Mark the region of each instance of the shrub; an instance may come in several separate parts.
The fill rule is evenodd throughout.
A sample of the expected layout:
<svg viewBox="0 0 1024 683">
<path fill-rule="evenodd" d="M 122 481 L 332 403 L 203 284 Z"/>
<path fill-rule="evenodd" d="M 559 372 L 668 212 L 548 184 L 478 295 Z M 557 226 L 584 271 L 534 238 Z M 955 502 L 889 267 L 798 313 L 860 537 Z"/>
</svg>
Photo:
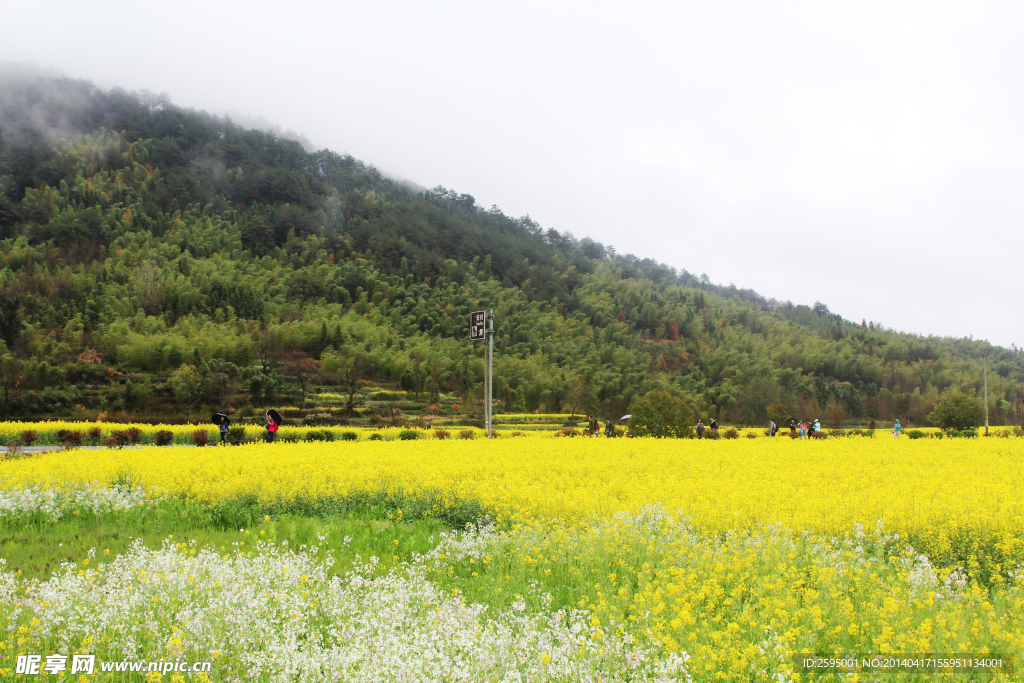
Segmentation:
<svg viewBox="0 0 1024 683">
<path fill-rule="evenodd" d="M 926 417 L 932 424 L 941 428 L 947 432 L 951 430 L 960 431 L 968 430 L 976 427 L 984 421 L 984 406 L 981 399 L 958 392 L 951 392 L 941 396 L 934 410 Z"/>
<path fill-rule="evenodd" d="M 58 440 L 63 448 L 67 449 L 81 447 L 83 443 L 85 436 L 82 432 L 62 429 L 58 431 Z"/>
<path fill-rule="evenodd" d="M 757 438 L 757 435 L 753 432 L 752 431 L 745 434 L 746 438 L 751 439 Z"/>
<path fill-rule="evenodd" d="M 771 403 L 767 405 L 767 414 L 770 420 L 775 421 L 777 425 L 783 425 L 790 417 L 790 413 L 787 407 L 780 403 Z"/>
<path fill-rule="evenodd" d="M 382 441 L 385 439 L 382 435 L 378 433 L 373 433 L 375 434 L 371 434 L 368 438 L 369 441 Z"/>
<path fill-rule="evenodd" d="M 731 427 L 722 432 L 721 436 L 726 439 L 739 439 L 739 433 L 737 429 Z"/>
<path fill-rule="evenodd" d="M 284 432 L 286 433 L 277 432 L 280 436 L 280 440 L 286 443 L 297 443 L 299 440 L 299 435 L 294 432 Z"/>
<path fill-rule="evenodd" d="M 431 415 L 437 415 L 441 413 L 442 407 L 438 404 L 432 404 L 424 408 L 422 412 Z"/>
<path fill-rule="evenodd" d="M 718 440 L 721 435 L 717 432 L 710 429 L 705 429 L 704 433 L 702 438 L 712 440 Z"/>
<path fill-rule="evenodd" d="M 419 433 L 414 430 L 404 430 L 399 433 L 398 438 L 400 440 L 415 440 L 419 438 Z"/>
<path fill-rule="evenodd" d="M 114 448 L 119 446 L 116 440 L 112 437 L 103 440 L 103 445 L 109 448 Z"/>
<path fill-rule="evenodd" d="M 13 441 L 6 444 L 6 449 L 5 458 L 12 458 L 16 457 L 21 451 L 22 446 L 18 443 Z"/>
<path fill-rule="evenodd" d="M 907 432 L 906 436 L 910 439 L 917 439 L 926 438 L 927 434 L 921 430 L 915 429 Z"/>
<path fill-rule="evenodd" d="M 840 429 L 834 429 L 830 431 L 829 435 L 835 437 L 841 437 L 848 436 L 846 432 Z"/>
<path fill-rule="evenodd" d="M 239 426 L 235 427 L 229 427 L 229 442 L 236 445 L 243 443 L 246 438 L 246 430 L 244 426 Z"/>
<path fill-rule="evenodd" d="M 305 437 L 305 441 L 309 442 L 320 441 L 326 441 L 326 438 L 324 432 L 317 430 L 311 430 L 306 433 Z"/>
<path fill-rule="evenodd" d="M 581 436 L 582 432 L 579 430 L 571 428 L 564 428 L 556 432 L 554 436 L 559 437 L 572 437 Z"/>
<path fill-rule="evenodd" d="M 469 440 L 475 438 L 475 432 L 472 430 L 461 430 L 458 435 L 460 439 L 464 439 Z"/>
<path fill-rule="evenodd" d="M 191 436 L 193 442 L 195 446 L 200 447 L 206 446 L 208 442 L 209 438 L 209 433 L 205 430 L 201 429 L 193 432 Z"/>
<path fill-rule="evenodd" d="M 823 431 L 814 431 L 810 432 L 810 437 L 817 439 L 826 439 L 828 435 Z"/>
<path fill-rule="evenodd" d="M 334 425 L 338 423 L 338 419 L 332 414 L 325 412 L 321 412 L 317 413 L 312 413 L 303 418 L 302 424 L 305 426 L 319 426 L 321 427 Z"/>
<path fill-rule="evenodd" d="M 358 433 L 351 431 L 346 431 L 341 433 L 341 441 L 358 441 Z"/>
<path fill-rule="evenodd" d="M 947 435 L 953 438 L 976 438 L 979 434 L 977 429 L 971 428 L 966 429 L 956 430 L 947 430 Z"/>
<path fill-rule="evenodd" d="M 156 432 L 153 436 L 154 443 L 158 446 L 168 446 L 173 442 L 174 438 L 173 432 L 166 430 L 161 430 Z"/>
<path fill-rule="evenodd" d="M 24 430 L 20 435 L 21 444 L 25 446 L 32 446 L 38 439 L 38 432 L 31 430 Z"/>
<path fill-rule="evenodd" d="M 100 427 L 93 427 L 88 430 L 88 436 L 90 443 L 94 445 L 98 445 L 102 438 L 102 431 Z"/>
<path fill-rule="evenodd" d="M 445 430 L 434 430 L 434 438 L 439 439 L 445 439 L 450 438 L 451 434 Z"/>
<path fill-rule="evenodd" d="M 526 433 L 525 433 L 521 431 L 514 431 L 508 436 L 513 437 L 521 437 L 526 436 Z"/>
<path fill-rule="evenodd" d="M 142 441 L 143 434 L 140 428 L 135 427 L 131 427 L 127 430 L 126 430 L 131 444 L 138 444 Z"/>
<path fill-rule="evenodd" d="M 461 411 L 461 406 L 456 403 L 452 403 L 449 408 L 451 413 L 460 413 Z"/>
<path fill-rule="evenodd" d="M 117 448 L 122 448 L 130 442 L 130 437 L 127 431 L 119 430 L 111 433 L 111 440 L 113 440 L 114 444 Z"/>
<path fill-rule="evenodd" d="M 634 437 L 651 436 L 661 438 L 667 437 L 684 438 L 692 438 L 695 434 L 693 428 L 693 413 L 684 401 L 664 391 L 655 390 L 649 392 L 634 402 L 630 407 L 629 436 Z"/>
<path fill-rule="evenodd" d="M 870 428 L 864 432 L 864 436 L 868 437 L 869 438 L 874 438 L 875 434 L 875 429 L 872 427 Z M 872 420 L 872 426 L 874 423 Z"/>
</svg>

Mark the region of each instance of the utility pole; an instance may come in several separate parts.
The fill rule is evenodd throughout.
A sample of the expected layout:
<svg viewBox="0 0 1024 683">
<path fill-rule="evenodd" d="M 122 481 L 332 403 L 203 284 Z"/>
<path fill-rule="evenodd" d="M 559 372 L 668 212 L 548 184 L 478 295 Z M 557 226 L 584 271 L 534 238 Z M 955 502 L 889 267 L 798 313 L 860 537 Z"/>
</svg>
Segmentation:
<svg viewBox="0 0 1024 683">
<path fill-rule="evenodd" d="M 984 390 L 985 412 L 985 436 L 989 436 L 989 411 L 987 395 L 987 354 L 983 354 L 984 370 Z"/>
<path fill-rule="evenodd" d="M 472 312 L 470 316 L 470 341 L 486 341 L 485 377 L 484 416 L 488 439 L 493 438 L 492 394 L 493 382 L 493 361 L 494 313 L 493 308 Z"/>
<path fill-rule="evenodd" d="M 493 438 L 492 392 L 493 386 L 493 353 L 494 331 L 493 325 L 494 321 L 494 312 L 492 308 L 487 313 L 488 327 L 488 345 L 487 368 L 486 410 L 486 415 L 488 435 L 488 439 Z"/>
</svg>

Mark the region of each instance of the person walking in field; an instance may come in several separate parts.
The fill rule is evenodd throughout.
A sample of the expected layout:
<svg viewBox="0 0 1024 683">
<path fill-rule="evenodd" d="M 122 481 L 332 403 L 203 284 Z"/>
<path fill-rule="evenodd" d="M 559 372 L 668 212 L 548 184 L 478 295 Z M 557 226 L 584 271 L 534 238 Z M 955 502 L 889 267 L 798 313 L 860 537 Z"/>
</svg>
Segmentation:
<svg viewBox="0 0 1024 683">
<path fill-rule="evenodd" d="M 224 446 L 227 442 L 228 434 L 228 422 L 227 418 L 222 415 L 219 419 L 219 424 L 220 444 Z"/>
<path fill-rule="evenodd" d="M 614 437 L 615 435 L 614 426 L 610 418 L 606 420 L 605 427 L 605 437 Z"/>
<path fill-rule="evenodd" d="M 805 438 L 807 431 L 807 425 L 806 421 L 801 420 L 799 424 L 799 437 L 801 440 Z"/>
<path fill-rule="evenodd" d="M 893 434 L 895 439 L 899 439 L 901 435 L 901 424 L 898 418 L 895 420 Z"/>
<path fill-rule="evenodd" d="M 819 419 L 815 418 L 813 425 L 813 431 L 814 435 L 820 436 L 821 432 L 821 428 Z"/>
<path fill-rule="evenodd" d="M 266 416 L 267 420 L 266 429 L 266 442 L 271 443 L 275 440 L 277 431 L 278 431 L 279 427 L 278 423 L 271 417 L 268 410 Z"/>
<path fill-rule="evenodd" d="M 775 436 L 777 431 L 777 427 L 776 423 L 771 419 L 768 429 L 768 436 L 773 437 Z"/>
<path fill-rule="evenodd" d="M 713 432 L 717 434 L 718 432 L 718 424 L 716 418 L 712 417 L 709 423 L 709 427 Z"/>
<path fill-rule="evenodd" d="M 705 430 L 705 426 L 703 424 L 701 419 L 698 419 L 698 422 L 696 426 L 696 433 L 698 438 L 702 438 L 703 434 Z"/>
<path fill-rule="evenodd" d="M 789 425 L 791 437 L 792 438 L 796 436 L 796 421 L 792 416 L 789 420 Z"/>
</svg>

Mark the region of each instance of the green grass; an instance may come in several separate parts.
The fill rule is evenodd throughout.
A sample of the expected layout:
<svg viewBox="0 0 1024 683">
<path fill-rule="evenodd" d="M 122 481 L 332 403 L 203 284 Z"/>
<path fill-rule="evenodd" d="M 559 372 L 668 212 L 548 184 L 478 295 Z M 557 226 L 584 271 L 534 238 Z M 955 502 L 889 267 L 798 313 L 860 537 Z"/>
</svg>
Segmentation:
<svg viewBox="0 0 1024 683">
<path fill-rule="evenodd" d="M 279 543 L 286 541 L 290 547 L 316 546 L 320 555 L 332 554 L 336 561 L 332 568 L 334 573 L 345 573 L 357 561 L 368 561 L 371 556 L 379 557 L 379 570 L 384 571 L 408 559 L 412 553 L 422 553 L 432 548 L 440 532 L 451 528 L 442 521 L 428 517 L 409 521 L 400 514 L 388 512 L 376 507 L 317 517 L 288 513 L 258 519 L 246 526 L 233 526 L 231 517 L 218 510 L 165 501 L 154 508 L 114 514 L 77 516 L 72 514 L 56 522 L 7 524 L 0 530 L 0 557 L 6 558 L 8 571 L 20 572 L 22 578 L 48 579 L 65 561 L 81 565 L 95 548 L 95 557 L 87 566 L 108 562 L 125 551 L 139 538 L 149 548 L 158 548 L 167 538 L 176 543 L 194 541 L 201 546 L 208 546 L 223 552 L 233 552 L 236 542 L 254 546 L 258 540 Z"/>
</svg>

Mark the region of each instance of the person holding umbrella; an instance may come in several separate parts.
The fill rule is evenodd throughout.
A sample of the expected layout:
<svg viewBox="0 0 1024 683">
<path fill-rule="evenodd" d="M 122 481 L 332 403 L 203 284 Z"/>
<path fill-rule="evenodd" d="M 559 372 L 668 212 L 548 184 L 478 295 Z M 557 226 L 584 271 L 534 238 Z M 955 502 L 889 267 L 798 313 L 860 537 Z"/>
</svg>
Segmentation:
<svg viewBox="0 0 1024 683">
<path fill-rule="evenodd" d="M 230 421 L 226 415 L 222 413 L 215 413 L 213 416 L 213 421 L 219 428 L 220 440 L 219 444 L 223 445 L 227 443 Z"/>
<path fill-rule="evenodd" d="M 269 409 L 266 413 L 267 420 L 266 431 L 266 442 L 271 443 L 275 440 L 277 432 L 279 428 L 281 420 L 280 414 L 275 409 Z"/>
</svg>

